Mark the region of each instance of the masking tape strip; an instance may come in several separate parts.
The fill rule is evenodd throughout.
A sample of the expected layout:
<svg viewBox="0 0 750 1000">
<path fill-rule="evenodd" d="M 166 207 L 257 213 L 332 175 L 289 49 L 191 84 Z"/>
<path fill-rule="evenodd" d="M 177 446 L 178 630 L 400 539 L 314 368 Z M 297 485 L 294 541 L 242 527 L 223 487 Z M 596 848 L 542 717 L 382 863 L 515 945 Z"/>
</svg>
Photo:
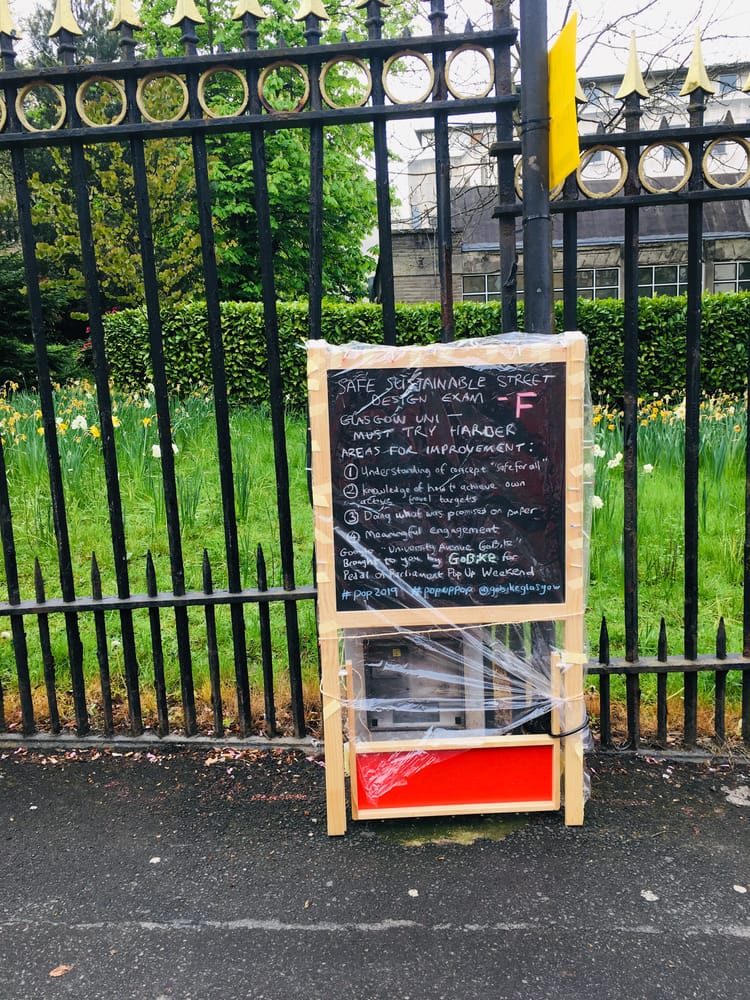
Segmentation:
<svg viewBox="0 0 750 1000">
<path fill-rule="evenodd" d="M 344 699 L 333 699 L 328 696 L 329 699 L 323 708 L 323 720 L 325 722 L 341 714 L 341 704 Z"/>
<path fill-rule="evenodd" d="M 587 656 L 583 653 L 569 653 L 564 651 L 561 655 L 561 666 L 564 670 L 571 666 L 580 665 L 585 665 L 589 662 Z"/>
</svg>

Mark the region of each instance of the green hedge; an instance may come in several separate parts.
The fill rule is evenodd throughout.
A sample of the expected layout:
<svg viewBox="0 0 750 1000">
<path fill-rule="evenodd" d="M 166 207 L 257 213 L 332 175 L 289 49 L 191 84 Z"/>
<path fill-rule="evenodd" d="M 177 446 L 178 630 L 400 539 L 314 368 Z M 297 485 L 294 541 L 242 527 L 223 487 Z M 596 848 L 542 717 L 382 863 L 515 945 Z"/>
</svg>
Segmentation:
<svg viewBox="0 0 750 1000">
<path fill-rule="evenodd" d="M 702 384 L 705 392 L 739 395 L 745 392 L 750 324 L 750 293 L 703 297 Z M 685 297 L 662 297 L 641 300 L 639 317 L 640 337 L 639 391 L 662 394 L 685 391 L 685 335 L 687 310 Z M 223 303 L 222 308 L 227 380 L 231 399 L 260 406 L 268 401 L 262 307 L 256 303 Z M 204 303 L 193 302 L 163 310 L 164 343 L 168 378 L 173 390 L 185 391 L 212 383 Z M 589 337 L 592 395 L 617 400 L 622 396 L 623 301 L 619 300 L 581 300 L 578 304 L 578 326 Z M 152 379 L 145 312 L 129 309 L 104 317 L 113 380 L 123 388 L 141 387 Z M 302 343 L 308 338 L 306 303 L 278 303 L 282 374 L 289 408 L 302 408 L 305 403 L 305 357 Z M 323 303 L 322 338 L 332 343 L 362 342 L 383 343 L 381 307 L 368 303 L 353 304 Z M 440 339 L 440 308 L 438 303 L 397 306 L 398 343 L 425 344 Z M 455 310 L 456 339 L 487 336 L 502 332 L 500 304 L 457 303 Z M 556 309 L 556 324 L 561 330 L 562 310 L 559 302 Z"/>
</svg>

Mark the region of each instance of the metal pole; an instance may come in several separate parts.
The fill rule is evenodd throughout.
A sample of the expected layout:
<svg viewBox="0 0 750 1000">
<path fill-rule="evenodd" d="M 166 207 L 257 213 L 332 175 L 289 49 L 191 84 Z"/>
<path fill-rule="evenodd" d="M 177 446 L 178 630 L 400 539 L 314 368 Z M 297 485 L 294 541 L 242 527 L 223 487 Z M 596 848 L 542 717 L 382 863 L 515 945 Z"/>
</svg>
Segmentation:
<svg viewBox="0 0 750 1000">
<path fill-rule="evenodd" d="M 547 0 L 520 0 L 521 79 L 521 121 L 523 200 L 523 236 L 525 327 L 526 333 L 550 333 L 554 331 L 552 265 L 552 229 L 549 202 L 549 128 L 547 40 Z"/>
<path fill-rule="evenodd" d="M 498 206 L 496 213 L 499 225 L 499 236 L 502 307 L 502 331 L 506 333 L 518 329 L 517 300 L 516 215 L 512 212 L 515 205 L 515 184 L 513 155 L 509 151 L 497 155 L 498 183 Z M 494 53 L 496 72 L 496 95 L 507 95 L 512 93 L 512 78 L 510 46 L 497 44 Z M 496 112 L 496 131 L 498 141 L 513 141 L 513 108 L 507 105 Z M 512 28 L 511 0 L 493 0 L 493 28 Z M 510 210 L 503 214 L 503 207 Z"/>
</svg>

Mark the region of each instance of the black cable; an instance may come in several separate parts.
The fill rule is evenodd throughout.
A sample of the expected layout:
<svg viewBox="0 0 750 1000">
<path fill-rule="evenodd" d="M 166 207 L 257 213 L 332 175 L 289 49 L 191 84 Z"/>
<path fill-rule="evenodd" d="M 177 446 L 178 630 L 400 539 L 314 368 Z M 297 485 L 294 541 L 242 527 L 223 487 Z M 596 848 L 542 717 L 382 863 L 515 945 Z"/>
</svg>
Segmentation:
<svg viewBox="0 0 750 1000">
<path fill-rule="evenodd" d="M 551 738 L 561 739 L 575 734 L 582 731 L 588 727 L 589 723 L 588 715 L 586 714 L 584 721 L 577 727 L 569 731 L 561 733 L 550 733 Z"/>
</svg>

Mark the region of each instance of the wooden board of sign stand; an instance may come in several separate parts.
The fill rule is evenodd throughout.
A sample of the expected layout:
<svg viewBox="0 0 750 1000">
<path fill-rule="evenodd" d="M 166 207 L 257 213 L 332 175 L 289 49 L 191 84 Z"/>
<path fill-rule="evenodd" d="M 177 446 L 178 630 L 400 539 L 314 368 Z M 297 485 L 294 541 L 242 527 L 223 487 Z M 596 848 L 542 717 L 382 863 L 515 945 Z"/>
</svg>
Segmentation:
<svg viewBox="0 0 750 1000">
<path fill-rule="evenodd" d="M 340 835 L 346 831 L 346 772 L 349 767 L 353 819 L 550 810 L 560 809 L 560 785 L 564 781 L 564 815 L 567 826 L 583 823 L 584 623 L 584 417 L 587 343 L 579 332 L 545 337 L 514 337 L 426 347 L 400 348 L 308 344 L 308 377 L 326 779 L 328 835 Z M 474 396 L 485 409 L 473 424 L 452 423 L 470 437 L 472 429 L 486 436 L 492 432 L 488 425 L 505 405 L 518 420 L 546 421 L 557 436 L 564 477 L 557 528 L 560 536 L 560 580 L 550 601 L 533 595 L 529 601 L 495 600 L 493 595 L 508 590 L 499 574 L 488 599 L 476 597 L 480 591 L 469 569 L 450 570 L 468 596 L 454 605 L 438 585 L 428 592 L 440 595 L 432 601 L 364 589 L 360 593 L 377 595 L 356 605 L 355 592 L 343 588 L 341 567 L 359 543 L 361 496 L 351 508 L 342 497 L 339 455 L 351 453 L 350 474 L 356 481 L 342 492 L 357 494 L 356 477 L 363 471 L 396 484 L 410 483 L 408 460 L 381 448 L 341 448 L 344 407 L 355 407 L 361 439 L 368 439 L 364 414 L 372 411 L 374 423 L 387 421 L 389 404 L 422 414 L 429 391 L 396 398 L 385 395 L 384 386 L 421 388 L 437 385 L 466 386 L 472 413 L 471 386 L 483 386 Z M 561 739 L 545 735 L 471 735 L 433 739 L 420 735 L 344 743 L 341 677 L 341 635 L 358 630 L 453 628 L 541 622 L 562 622 L 562 652 L 551 654 L 551 689 L 553 733 L 571 733 Z M 385 796 L 370 800 L 366 776 L 381 767 L 398 766 L 400 755 L 429 754 L 416 779 L 389 789 Z M 515 391 L 493 398 L 487 387 L 535 384 L 528 374 L 542 371 L 552 387 L 561 371 L 564 390 Z M 350 734 L 355 733 L 356 717 L 352 703 L 354 666 L 345 664 Z M 437 404 L 461 410 L 460 393 L 443 393 Z M 453 505 L 457 523 L 475 515 L 457 501 Z M 450 451 L 460 438 L 443 436 L 438 450 Z M 538 441 L 541 430 L 531 422 L 527 441 Z M 445 418 L 425 414 L 415 419 L 445 423 Z M 350 536 L 341 530 L 341 519 L 357 528 Z M 367 587 L 367 568 L 359 574 Z M 369 440 L 382 440 L 373 429 Z M 381 458 L 387 467 L 374 469 Z M 450 495 L 441 500 L 450 508 Z"/>
</svg>

